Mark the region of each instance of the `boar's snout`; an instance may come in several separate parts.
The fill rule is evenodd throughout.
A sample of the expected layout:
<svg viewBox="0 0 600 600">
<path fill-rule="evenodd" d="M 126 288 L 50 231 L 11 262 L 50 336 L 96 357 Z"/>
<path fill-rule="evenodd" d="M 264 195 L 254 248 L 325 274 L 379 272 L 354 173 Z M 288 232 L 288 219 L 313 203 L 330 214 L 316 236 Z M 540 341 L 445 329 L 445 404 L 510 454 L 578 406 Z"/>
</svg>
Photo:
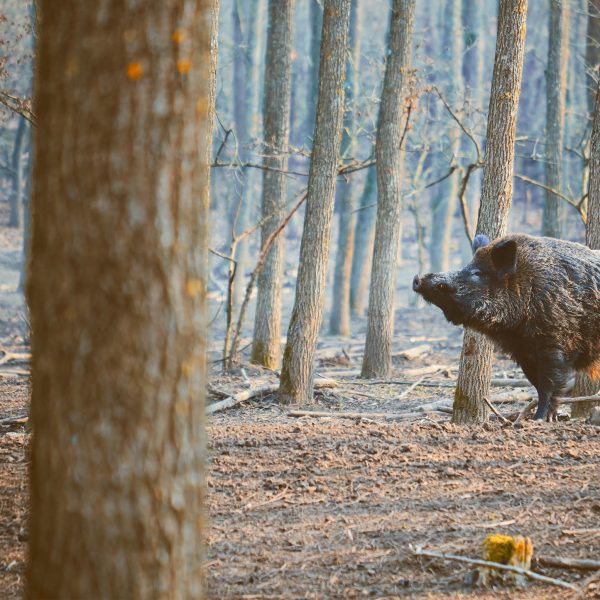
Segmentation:
<svg viewBox="0 0 600 600">
<path fill-rule="evenodd" d="M 412 286 L 413 291 L 420 294 L 424 294 L 437 292 L 446 293 L 452 293 L 456 291 L 454 285 L 442 274 L 434 274 L 430 273 L 423 276 L 422 277 L 417 274 L 413 279 Z"/>
</svg>

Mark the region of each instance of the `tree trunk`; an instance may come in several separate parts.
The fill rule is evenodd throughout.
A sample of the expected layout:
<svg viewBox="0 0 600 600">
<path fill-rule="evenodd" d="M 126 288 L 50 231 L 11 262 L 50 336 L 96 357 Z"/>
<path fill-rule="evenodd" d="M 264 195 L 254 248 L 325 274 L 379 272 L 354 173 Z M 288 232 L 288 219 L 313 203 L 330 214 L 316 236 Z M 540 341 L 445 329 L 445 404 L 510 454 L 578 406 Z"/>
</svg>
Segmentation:
<svg viewBox="0 0 600 600">
<path fill-rule="evenodd" d="M 363 314 L 367 305 L 368 289 L 370 272 L 368 266 L 371 265 L 375 233 L 376 207 L 376 184 L 377 174 L 376 169 L 370 168 L 368 172 L 360 203 L 360 211 L 356 220 L 355 233 L 355 239 L 352 268 L 350 292 L 350 306 L 352 314 L 359 315 Z"/>
<path fill-rule="evenodd" d="M 314 132 L 316 119 L 317 100 L 319 81 L 319 70 L 321 35 L 323 23 L 323 9 L 321 0 L 309 0 L 310 12 L 310 29 L 311 33 L 310 44 L 310 52 L 311 66 L 307 84 L 309 89 L 307 94 L 306 125 L 306 136 L 309 137 Z"/>
<path fill-rule="evenodd" d="M 393 333 L 397 257 L 401 236 L 402 201 L 401 194 L 401 185 L 403 174 L 403 154 L 400 149 L 404 125 L 406 102 L 410 92 L 411 80 L 411 47 L 415 0 L 394 0 L 390 17 L 389 43 L 377 130 L 376 148 L 378 199 L 375 240 L 372 263 L 368 316 L 367 334 L 361 376 L 369 378 L 387 377 L 391 369 L 391 348 Z"/>
<path fill-rule="evenodd" d="M 340 181 L 337 185 L 337 192 L 339 211 L 339 222 L 337 246 L 332 295 L 332 303 L 329 327 L 331 335 L 350 335 L 350 285 L 356 217 L 355 212 L 356 180 L 353 181 Z M 352 2 L 349 29 L 349 42 L 350 50 L 348 62 L 345 88 L 346 92 L 346 103 L 341 150 L 342 157 L 347 158 L 356 156 L 357 145 L 354 117 L 355 109 L 353 105 L 358 95 L 360 48 L 360 41 L 357 29 L 359 2 L 356 0 Z"/>
<path fill-rule="evenodd" d="M 240 43 L 243 50 L 237 54 L 236 68 L 242 75 L 236 75 L 236 91 L 234 101 L 235 122 L 238 131 L 239 157 L 244 161 L 250 161 L 254 155 L 250 152 L 250 144 L 259 137 L 260 125 L 259 121 L 262 62 L 262 38 L 265 8 L 265 0 L 257 0 L 252 5 L 248 5 L 247 17 L 245 25 L 240 20 L 239 10 L 243 7 L 243 3 L 234 2 L 237 21 L 234 17 L 234 23 L 239 29 L 236 38 Z M 258 197 L 259 175 L 258 169 L 249 168 L 239 171 L 240 197 L 237 201 L 241 202 L 236 227 L 236 235 L 240 235 L 254 225 L 253 220 L 256 215 L 255 201 Z M 242 302 L 246 287 L 246 275 L 251 267 L 250 254 L 250 238 L 246 237 L 238 243 L 235 255 L 237 265 L 233 291 L 233 306 L 239 306 Z"/>
<path fill-rule="evenodd" d="M 344 85 L 350 0 L 325 0 L 324 5 L 317 113 L 309 176 L 303 235 L 301 245 L 295 299 L 289 326 L 280 379 L 279 400 L 283 404 L 304 402 L 312 399 L 314 368 L 313 361 L 317 337 L 322 322 L 325 284 L 326 279 L 337 168 L 340 148 L 344 107 Z"/>
<path fill-rule="evenodd" d="M 288 166 L 286 153 L 289 136 L 291 81 L 292 0 L 269 0 L 269 23 L 265 67 L 269 76 L 265 78 L 263 112 L 264 116 L 265 156 L 263 163 L 266 167 L 283 170 Z M 281 337 L 281 293 L 283 269 L 283 236 L 278 236 L 271 247 L 258 278 L 258 290 L 251 361 L 275 370 L 279 364 Z M 285 187 L 286 175 L 276 171 L 263 171 L 262 217 L 270 219 L 263 225 L 261 233 L 261 246 L 263 246 L 285 216 L 286 204 Z"/>
<path fill-rule="evenodd" d="M 23 152 L 23 144 L 26 136 L 27 126 L 26 120 L 22 117 L 18 115 L 18 125 L 15 137 L 11 164 L 13 172 L 13 190 L 10 199 L 10 211 L 8 227 L 15 228 L 21 228 L 23 207 L 22 208 L 23 186 L 23 162 L 22 158 Z"/>
<path fill-rule="evenodd" d="M 590 115 L 594 115 L 594 110 L 600 63 L 600 0 L 588 0 L 588 24 L 587 28 L 586 45 L 587 97 L 588 111 Z"/>
<path fill-rule="evenodd" d="M 436 272 L 448 270 L 450 264 L 453 218 L 456 210 L 459 187 L 459 173 L 455 172 L 439 186 L 438 194 L 434 196 L 433 213 L 430 248 L 431 271 Z M 444 86 L 446 99 L 451 106 L 455 106 L 462 95 L 462 55 L 463 51 L 462 36 L 458 34 L 461 30 L 461 0 L 448 0 L 445 11 L 443 48 L 445 55 L 444 65 L 449 75 L 448 79 L 444 78 Z M 450 167 L 450 161 L 457 162 L 460 153 L 461 133 L 458 127 L 448 114 L 444 112 L 444 118 L 449 124 L 446 136 L 447 142 L 443 152 L 448 159 L 446 167 Z"/>
<path fill-rule="evenodd" d="M 589 180 L 589 192 L 586 231 L 586 242 L 589 247 L 596 250 L 600 250 L 600 83 L 597 87 L 596 101 L 593 119 L 590 147 Z M 594 381 L 584 374 L 580 374 L 577 379 L 573 395 L 578 396 L 591 395 L 597 392 L 600 386 L 598 381 Z M 571 415 L 575 417 L 587 417 L 598 403 L 590 402 L 572 404 Z"/>
<path fill-rule="evenodd" d="M 500 0 L 494 69 L 490 97 L 487 130 L 487 141 L 481 200 L 476 234 L 485 234 L 492 240 L 506 233 L 510 206 L 512 198 L 514 149 L 516 124 L 521 84 L 525 46 L 527 0 Z M 484 336 L 466 329 L 464 338 L 454 402 L 452 420 L 456 423 L 482 423 L 487 420 L 488 410 L 483 398 L 489 395 L 491 372 L 492 344 Z"/>
<path fill-rule="evenodd" d="M 22 246 L 21 265 L 18 288 L 18 291 L 24 292 L 25 288 L 28 269 L 30 233 L 30 211 L 31 179 L 33 151 L 32 128 L 28 126 L 27 131 L 27 140 L 26 144 L 29 153 L 27 164 L 23 174 L 25 183 L 22 202 L 23 214 L 23 227 Z"/>
<path fill-rule="evenodd" d="M 548 63 L 546 73 L 547 91 L 546 114 L 546 158 L 545 165 L 546 185 L 553 190 L 562 193 L 563 179 L 563 150 L 565 111 L 565 103 L 567 76 L 569 33 L 569 0 L 549 0 L 550 4 L 549 42 L 548 49 Z M 562 237 L 564 214 L 563 200 L 555 193 L 546 190 L 546 201 L 544 205 L 542 235 L 557 238 Z"/>
<path fill-rule="evenodd" d="M 465 97 L 471 104 L 471 110 L 475 112 L 475 117 L 471 119 L 470 128 L 475 129 L 477 122 L 477 111 L 483 111 L 484 107 L 485 50 L 486 30 L 483 19 L 484 9 L 483 0 L 462 0 L 463 47 L 464 47 L 462 70 L 465 83 Z M 481 168 L 472 172 L 466 192 L 466 201 L 469 212 L 471 223 L 476 223 L 479 198 L 481 187 Z M 471 259 L 472 255 L 471 245 L 466 235 L 461 235 L 461 255 L 465 263 Z M 464 155 L 475 158 L 472 142 L 466 136 L 462 136 L 462 148 Z"/>
<path fill-rule="evenodd" d="M 27 594 L 28 598 L 202 598 L 204 470 L 205 300 L 207 250 L 208 164 L 213 107 L 207 84 L 214 75 L 210 33 L 215 31 L 218 13 L 215 0 L 169 0 L 131 5 L 113 0 L 90 4 L 72 0 L 41 0 L 35 111 L 38 123 L 35 150 L 30 276 L 27 287 L 32 329 L 32 420 L 31 505 Z"/>
</svg>

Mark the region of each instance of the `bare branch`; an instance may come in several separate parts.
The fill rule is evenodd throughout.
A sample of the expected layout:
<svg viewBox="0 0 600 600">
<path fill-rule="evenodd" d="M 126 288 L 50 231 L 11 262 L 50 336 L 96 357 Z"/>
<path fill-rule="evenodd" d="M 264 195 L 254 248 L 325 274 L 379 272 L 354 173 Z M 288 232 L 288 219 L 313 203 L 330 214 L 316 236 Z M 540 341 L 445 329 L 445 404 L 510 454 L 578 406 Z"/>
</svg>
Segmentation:
<svg viewBox="0 0 600 600">
<path fill-rule="evenodd" d="M 550 187 L 543 183 L 523 175 L 516 174 L 513 176 L 525 182 L 539 187 L 550 192 L 565 201 L 579 213 L 584 223 L 587 223 L 587 215 L 583 209 L 583 201 L 576 202 L 559 191 Z"/>
<path fill-rule="evenodd" d="M 478 163 L 482 162 L 482 156 L 480 147 L 479 143 L 471 131 L 467 129 L 460 119 L 459 119 L 446 100 L 439 89 L 434 86 L 433 89 L 439 97 L 446 109 L 453 119 L 459 126 L 465 134 L 471 140 L 475 147 L 477 156 L 477 161 Z"/>
</svg>

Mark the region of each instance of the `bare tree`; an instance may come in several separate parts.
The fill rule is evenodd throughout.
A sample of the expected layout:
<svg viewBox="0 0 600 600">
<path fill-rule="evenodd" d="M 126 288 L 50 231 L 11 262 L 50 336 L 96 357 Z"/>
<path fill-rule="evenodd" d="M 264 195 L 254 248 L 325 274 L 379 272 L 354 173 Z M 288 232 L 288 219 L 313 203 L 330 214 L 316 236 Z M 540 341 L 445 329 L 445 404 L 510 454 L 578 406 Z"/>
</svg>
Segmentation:
<svg viewBox="0 0 600 600">
<path fill-rule="evenodd" d="M 350 0 L 325 0 L 324 4 L 319 76 L 319 90 L 314 138 L 308 186 L 308 192 L 294 305 L 289 326 L 280 379 L 279 400 L 283 403 L 298 403 L 312 399 L 314 368 L 313 361 L 318 332 L 322 322 L 325 284 L 331 232 L 335 184 L 341 139 L 344 104 L 344 85 Z"/>
<path fill-rule="evenodd" d="M 487 130 L 487 140 L 481 199 L 477 228 L 477 234 L 484 234 L 493 239 L 506 233 L 513 188 L 513 168 L 515 135 L 522 76 L 526 31 L 527 0 L 500 0 L 494 67 L 490 97 Z M 491 374 L 492 344 L 480 334 L 466 329 L 464 338 L 454 402 L 452 421 L 458 423 L 481 423 L 487 421 L 488 409 L 484 399 L 489 393 Z"/>
<path fill-rule="evenodd" d="M 403 153 L 400 152 L 403 136 L 406 102 L 410 94 L 412 34 L 415 0 L 394 0 L 390 16 L 389 43 L 377 130 L 376 148 L 378 199 L 375 240 L 372 263 L 366 344 L 361 373 L 363 377 L 387 377 L 391 369 L 391 349 L 393 330 L 396 273 L 398 250 L 401 238 L 401 224 L 402 210 L 401 187 L 403 172 Z"/>
<path fill-rule="evenodd" d="M 430 247 L 431 271 L 445 271 L 449 268 L 453 218 L 456 211 L 459 186 L 459 173 L 455 172 L 444 181 L 435 194 L 432 207 L 433 216 L 432 221 Z M 446 99 L 451 105 L 455 105 L 462 94 L 462 57 L 463 51 L 462 36 L 457 33 L 461 31 L 461 0 L 448 0 L 446 4 L 443 22 L 443 39 L 442 46 L 444 54 L 444 64 L 449 74 L 444 86 Z M 452 120 L 447 129 L 443 151 L 447 163 L 456 162 L 459 155 L 461 138 L 459 128 Z"/>
<path fill-rule="evenodd" d="M 32 598 L 202 597 L 203 593 L 202 562 L 204 432 L 206 243 L 212 98 L 207 85 L 214 72 L 210 36 L 215 33 L 219 6 L 214 0 L 170 0 L 132 5 L 113 0 L 90 4 L 72 0 L 40 0 L 41 12 L 35 110 L 38 123 L 34 177 L 30 274 L 27 287 L 33 337 L 31 506 L 27 597 Z"/>
<path fill-rule="evenodd" d="M 563 148 L 565 117 L 569 35 L 569 0 L 549 0 L 550 10 L 548 61 L 546 72 L 547 91 L 546 114 L 546 142 L 545 163 L 546 185 L 551 189 L 546 189 L 546 201 L 544 205 L 542 235 L 558 238 L 562 237 L 564 214 L 564 202 L 556 192 L 562 193 L 563 181 Z"/>
<path fill-rule="evenodd" d="M 261 242 L 263 247 L 285 215 L 286 204 L 285 189 L 285 174 L 281 172 L 287 165 L 286 152 L 289 138 L 290 102 L 292 15 L 293 0 L 269 0 L 269 27 L 266 53 L 265 68 L 269 75 L 265 79 L 263 112 L 264 116 L 265 156 L 263 164 L 273 170 L 264 170 L 263 177 L 262 215 L 265 221 L 261 231 Z M 258 291 L 251 361 L 273 369 L 278 366 L 280 356 L 281 334 L 281 297 L 283 258 L 283 236 L 278 236 L 269 250 L 263 267 L 258 277 Z"/>
<path fill-rule="evenodd" d="M 350 283 L 353 254 L 354 250 L 356 187 L 356 181 L 340 181 L 337 186 L 337 194 L 339 210 L 339 221 L 337 246 L 332 294 L 332 302 L 329 327 L 331 335 L 350 335 Z M 346 73 L 346 104 L 341 151 L 342 157 L 355 157 L 357 146 L 354 115 L 355 109 L 353 105 L 358 94 L 359 65 L 360 57 L 360 38 L 357 28 L 358 14 L 360 3 L 356 0 L 352 3 L 349 30 L 349 44 L 350 48 Z"/>
<path fill-rule="evenodd" d="M 377 174 L 375 169 L 371 168 L 367 175 L 360 202 L 358 217 L 356 221 L 355 242 L 354 247 L 350 291 L 350 306 L 352 314 L 362 315 L 367 305 L 369 278 L 369 265 L 371 265 L 375 231 L 376 209 L 376 182 Z"/>
<path fill-rule="evenodd" d="M 9 227 L 19 228 L 22 223 L 23 207 L 22 203 L 23 193 L 23 170 L 23 151 L 28 127 L 26 119 L 18 115 L 18 123 L 12 155 L 12 167 L 13 189 L 10 198 L 10 212 L 8 224 Z"/>
<path fill-rule="evenodd" d="M 586 231 L 586 242 L 589 247 L 596 250 L 600 250 L 600 83 L 597 89 L 590 144 L 589 181 L 589 191 Z M 578 376 L 575 388 L 573 392 L 573 396 L 584 396 L 591 395 L 597 392 L 599 388 L 599 383 L 597 379 L 592 379 L 586 375 L 582 374 Z M 598 403 L 590 402 L 572 404 L 571 413 L 572 417 L 586 417 Z"/>
<path fill-rule="evenodd" d="M 252 155 L 250 147 L 258 139 L 260 128 L 260 97 L 263 53 L 261 41 L 264 28 L 265 0 L 257 0 L 253 3 L 233 2 L 234 38 L 237 50 L 234 71 L 234 109 L 239 155 L 243 162 L 250 162 Z M 245 277 L 251 266 L 250 249 L 250 237 L 241 235 L 251 227 L 257 202 L 260 173 L 255 169 L 243 169 L 237 173 L 239 180 L 239 193 L 232 208 L 232 216 L 236 221 L 234 225 L 235 235 L 241 238 L 236 245 L 235 258 L 237 262 L 233 287 L 233 304 L 237 306 L 241 305 L 245 289 Z"/>
</svg>

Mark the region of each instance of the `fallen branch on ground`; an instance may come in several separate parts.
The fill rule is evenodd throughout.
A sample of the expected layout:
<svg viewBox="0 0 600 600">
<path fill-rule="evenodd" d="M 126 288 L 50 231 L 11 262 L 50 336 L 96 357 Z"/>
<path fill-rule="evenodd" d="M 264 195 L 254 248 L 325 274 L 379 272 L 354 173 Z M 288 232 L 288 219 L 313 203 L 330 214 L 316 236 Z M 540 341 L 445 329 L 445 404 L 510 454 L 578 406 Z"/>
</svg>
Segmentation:
<svg viewBox="0 0 600 600">
<path fill-rule="evenodd" d="M 293 410 L 288 412 L 288 416 L 301 417 L 339 418 L 354 419 L 376 419 L 399 420 L 407 420 L 415 418 L 422 418 L 425 412 L 397 413 L 360 412 L 340 412 L 318 411 Z"/>
<path fill-rule="evenodd" d="M 221 401 L 210 404 L 206 408 L 206 414 L 213 414 L 234 406 L 244 401 L 258 396 L 271 394 L 275 392 L 279 389 L 279 382 L 271 384 L 268 384 L 251 389 L 245 390 L 237 394 L 231 396 Z M 336 387 L 337 381 L 330 379 L 324 379 L 320 380 L 316 380 L 314 384 L 314 389 L 331 388 Z"/>
<path fill-rule="evenodd" d="M 415 382 L 411 385 L 403 392 L 400 395 L 397 399 L 397 400 L 401 400 L 403 399 L 412 391 L 418 386 L 422 383 L 426 376 L 422 376 L 419 380 Z"/>
<path fill-rule="evenodd" d="M 445 560 L 459 562 L 506 571 L 512 572 L 524 575 L 528 578 L 575 591 L 580 592 L 579 587 L 566 581 L 545 576 L 520 567 L 493 562 L 480 559 L 474 559 L 456 555 L 424 550 L 418 548 L 414 550 L 414 554 L 418 556 L 423 556 Z"/>
<path fill-rule="evenodd" d="M 489 400 L 487 397 L 483 397 L 483 399 L 485 403 L 494 415 L 496 415 L 499 420 L 504 424 L 512 425 L 514 423 L 508 419 L 501 414 L 493 405 Z"/>
<path fill-rule="evenodd" d="M 587 571 L 600 570 L 600 561 L 596 560 L 543 556 L 534 557 L 534 562 L 541 566 L 555 568 Z"/>
<path fill-rule="evenodd" d="M 27 422 L 28 420 L 28 415 L 24 414 L 23 415 L 19 415 L 2 419 L 0 421 L 0 425 L 19 424 L 23 424 Z"/>
</svg>

